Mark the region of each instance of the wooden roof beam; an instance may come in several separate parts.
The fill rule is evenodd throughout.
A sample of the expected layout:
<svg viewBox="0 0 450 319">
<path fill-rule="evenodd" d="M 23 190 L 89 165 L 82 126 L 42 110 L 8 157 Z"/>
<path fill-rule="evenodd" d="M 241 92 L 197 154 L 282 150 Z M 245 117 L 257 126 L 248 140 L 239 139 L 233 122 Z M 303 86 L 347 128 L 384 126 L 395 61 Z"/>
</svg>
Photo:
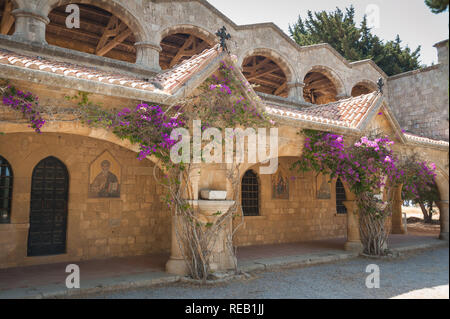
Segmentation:
<svg viewBox="0 0 450 319">
<path fill-rule="evenodd" d="M 113 49 L 131 35 L 133 34 L 126 24 L 121 21 L 116 17 L 112 16 L 105 29 L 104 33 L 100 39 L 96 49 L 96 55 L 103 56 Z"/>
<path fill-rule="evenodd" d="M 0 26 L 0 34 L 2 34 L 7 35 L 10 31 L 13 25 L 15 20 L 13 15 L 11 14 L 13 7 L 12 1 L 11 0 L 7 0 L 5 4 L 5 5 Z"/>
</svg>

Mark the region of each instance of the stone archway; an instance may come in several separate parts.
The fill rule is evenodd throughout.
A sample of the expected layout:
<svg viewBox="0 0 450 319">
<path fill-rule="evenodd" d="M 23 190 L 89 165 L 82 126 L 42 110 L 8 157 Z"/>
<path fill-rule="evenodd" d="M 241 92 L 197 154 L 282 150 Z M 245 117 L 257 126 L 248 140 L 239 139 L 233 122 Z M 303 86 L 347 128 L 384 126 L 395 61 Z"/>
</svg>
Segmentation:
<svg viewBox="0 0 450 319">
<path fill-rule="evenodd" d="M 127 8 L 119 1 L 115 0 L 106 1 L 98 0 L 52 0 L 48 1 L 42 1 L 38 9 L 44 16 L 48 16 L 52 10 L 58 7 L 65 6 L 69 4 L 81 4 L 93 6 L 100 8 L 107 11 L 113 15 L 117 17 L 127 25 L 132 30 L 137 42 L 145 41 L 151 38 L 147 33 L 146 27 L 140 20 L 136 12 L 132 12 Z"/>
<path fill-rule="evenodd" d="M 241 63 L 243 73 L 249 83 L 255 86 L 255 91 L 261 92 L 267 94 L 279 96 L 287 98 L 290 93 L 291 86 L 294 81 L 294 73 L 293 69 L 286 60 L 280 54 L 273 50 L 269 49 L 260 48 L 251 50 L 243 55 Z"/>
<path fill-rule="evenodd" d="M 161 34 L 160 47 L 161 45 L 162 50 L 159 57 L 159 63 L 162 70 L 169 69 L 189 58 L 202 52 L 207 49 L 213 47 L 216 42 L 216 38 L 207 31 L 195 26 L 189 25 L 178 25 L 166 29 Z"/>
<path fill-rule="evenodd" d="M 327 67 L 323 66 L 315 66 L 307 72 L 303 80 L 304 83 L 303 94 L 305 101 L 314 104 L 325 104 L 339 100 L 339 99 L 347 97 L 343 83 L 333 71 Z"/>
<path fill-rule="evenodd" d="M 76 4 L 80 11 L 80 28 L 67 28 L 66 23 L 66 19 L 69 13 L 66 13 L 66 5 L 54 6 L 48 15 L 50 21 L 46 27 L 46 40 L 49 44 L 70 49 L 132 63 L 136 63 L 136 49 L 135 44 L 137 41 L 136 31 L 126 22 L 117 16 L 113 11 L 109 11 L 100 4 L 96 5 L 81 3 L 83 1 L 74 1 L 70 4 Z"/>
<path fill-rule="evenodd" d="M 368 94 L 377 90 L 377 86 L 376 84 L 372 82 L 367 80 L 364 80 L 359 82 L 354 85 L 351 91 L 351 96 L 356 97 L 361 95 Z"/>
<path fill-rule="evenodd" d="M 139 146 L 134 144 L 126 140 L 122 140 L 115 135 L 114 133 L 103 128 L 97 128 L 87 127 L 78 122 L 56 121 L 47 123 L 41 133 L 53 133 L 77 135 L 79 136 L 88 137 L 115 144 L 128 150 L 138 153 L 139 151 Z M 33 132 L 26 123 L 5 123 L 0 125 L 0 131 L 5 134 L 22 133 L 31 133 Z M 154 157 L 147 158 L 162 170 L 161 162 Z"/>
</svg>

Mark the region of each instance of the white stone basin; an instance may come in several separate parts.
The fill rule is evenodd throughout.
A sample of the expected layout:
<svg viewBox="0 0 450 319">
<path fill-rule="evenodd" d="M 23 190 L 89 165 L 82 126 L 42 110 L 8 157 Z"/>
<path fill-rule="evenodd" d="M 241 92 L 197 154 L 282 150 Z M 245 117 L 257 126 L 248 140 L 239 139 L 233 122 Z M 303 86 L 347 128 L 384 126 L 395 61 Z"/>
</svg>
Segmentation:
<svg viewBox="0 0 450 319">
<path fill-rule="evenodd" d="M 225 200 L 227 196 L 227 191 L 209 190 L 202 190 L 200 193 L 202 199 L 207 200 Z"/>
</svg>

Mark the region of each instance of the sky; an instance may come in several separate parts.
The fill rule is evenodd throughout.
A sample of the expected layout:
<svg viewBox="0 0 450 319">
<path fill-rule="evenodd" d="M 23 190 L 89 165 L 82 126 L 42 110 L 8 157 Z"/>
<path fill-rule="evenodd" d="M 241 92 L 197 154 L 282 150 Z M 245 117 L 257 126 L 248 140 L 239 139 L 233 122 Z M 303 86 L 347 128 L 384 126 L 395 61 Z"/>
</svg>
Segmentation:
<svg viewBox="0 0 450 319">
<path fill-rule="evenodd" d="M 421 44 L 421 63 L 425 65 L 437 64 L 437 53 L 433 45 L 438 42 L 449 38 L 449 11 L 437 15 L 432 13 L 422 0 L 289 0 L 207 0 L 214 6 L 234 22 L 239 25 L 268 22 L 273 22 L 288 34 L 288 25 L 296 22 L 299 15 L 306 17 L 307 10 L 316 11 L 324 10 L 333 11 L 337 7 L 343 9 L 353 4 L 356 11 L 356 20 L 359 24 L 366 11 L 375 19 L 371 19 L 376 27 L 371 31 L 384 40 L 394 40 L 398 33 L 405 47 L 407 45 L 414 50 Z M 378 10 L 379 15 L 375 15 Z"/>
</svg>

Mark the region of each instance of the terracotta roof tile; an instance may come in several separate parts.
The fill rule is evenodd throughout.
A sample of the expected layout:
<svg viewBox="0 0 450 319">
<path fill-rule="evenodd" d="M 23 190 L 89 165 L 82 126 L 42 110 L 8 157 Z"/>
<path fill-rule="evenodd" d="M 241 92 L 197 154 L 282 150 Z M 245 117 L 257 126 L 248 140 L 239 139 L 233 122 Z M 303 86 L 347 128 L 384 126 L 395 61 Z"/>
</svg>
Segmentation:
<svg viewBox="0 0 450 319">
<path fill-rule="evenodd" d="M 21 54 L 4 49 L 0 49 L 0 64 L 6 64 L 51 73 L 58 74 L 70 77 L 95 81 L 149 91 L 158 91 L 169 94 L 173 93 L 175 90 L 185 83 L 188 79 L 220 53 L 219 45 L 206 50 L 177 65 L 173 68 L 155 76 L 147 81 L 134 77 L 99 70 L 93 67 L 86 67 L 74 64 L 56 61 L 53 61 L 49 58 L 33 57 Z M 157 83 L 161 86 L 158 88 L 152 83 Z"/>
<path fill-rule="evenodd" d="M 321 123 L 330 124 L 352 128 L 356 128 L 365 117 L 379 96 L 377 92 L 374 92 L 369 94 L 359 96 L 323 105 L 322 105 L 299 109 L 295 109 L 284 107 L 277 105 L 268 105 L 266 111 L 270 114 L 274 114 L 293 118 Z"/>
</svg>

